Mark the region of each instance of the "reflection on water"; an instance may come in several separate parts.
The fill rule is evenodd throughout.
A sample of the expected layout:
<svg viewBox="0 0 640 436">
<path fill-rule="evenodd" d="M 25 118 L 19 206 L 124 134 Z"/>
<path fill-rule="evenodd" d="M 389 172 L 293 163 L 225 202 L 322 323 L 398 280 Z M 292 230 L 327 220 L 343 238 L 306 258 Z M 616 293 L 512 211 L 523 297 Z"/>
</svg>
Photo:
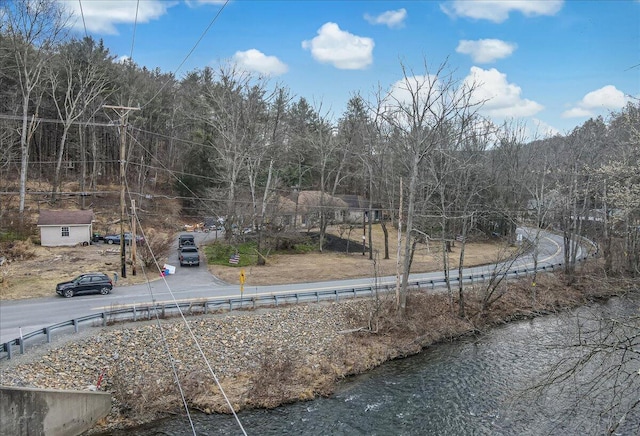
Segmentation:
<svg viewBox="0 0 640 436">
<path fill-rule="evenodd" d="M 419 355 L 386 364 L 370 373 L 352 378 L 342 383 L 334 396 L 266 411 L 262 410 L 241 412 L 239 417 L 248 435 L 560 435 L 603 434 L 610 424 L 606 415 L 600 416 L 610 403 L 608 382 L 587 393 L 578 382 L 590 379 L 574 377 L 564 384 L 542 391 L 530 389 L 548 373 L 554 364 L 584 351 L 566 345 L 595 326 L 604 327 L 593 321 L 593 314 L 612 313 L 619 318 L 638 313 L 638 303 L 616 298 L 605 305 L 595 305 L 570 313 L 514 323 L 494 329 L 485 335 L 431 347 Z M 198 435 L 223 435 L 242 434 L 232 416 L 194 414 L 193 418 Z M 168 419 L 133 431 L 109 433 L 113 435 L 188 435 L 192 433 L 186 417 Z M 628 415 L 615 434 L 627 435 L 640 434 L 640 417 L 637 411 Z M 638 400 L 640 374 L 627 380 L 627 400 Z M 633 376 L 640 366 L 640 357 L 634 363 Z M 632 326 L 638 334 L 637 323 Z M 598 369 L 597 364 L 588 371 Z"/>
</svg>

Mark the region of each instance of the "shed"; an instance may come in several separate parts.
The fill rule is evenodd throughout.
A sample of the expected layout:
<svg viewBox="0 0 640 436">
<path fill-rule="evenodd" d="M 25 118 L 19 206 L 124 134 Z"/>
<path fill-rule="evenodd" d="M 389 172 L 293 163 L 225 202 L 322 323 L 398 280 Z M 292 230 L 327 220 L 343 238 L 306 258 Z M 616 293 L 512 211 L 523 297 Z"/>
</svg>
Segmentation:
<svg viewBox="0 0 640 436">
<path fill-rule="evenodd" d="M 73 246 L 78 244 L 87 245 L 90 243 L 92 234 L 92 223 L 94 218 L 94 214 L 93 210 L 41 210 L 37 225 L 40 230 L 41 246 Z"/>
</svg>

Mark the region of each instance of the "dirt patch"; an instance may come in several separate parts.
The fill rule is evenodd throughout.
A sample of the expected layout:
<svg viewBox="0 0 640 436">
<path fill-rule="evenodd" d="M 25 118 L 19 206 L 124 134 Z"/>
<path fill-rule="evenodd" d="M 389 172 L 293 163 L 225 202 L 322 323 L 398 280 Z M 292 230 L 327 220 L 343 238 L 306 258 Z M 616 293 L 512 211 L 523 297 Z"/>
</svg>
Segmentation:
<svg viewBox="0 0 640 436">
<path fill-rule="evenodd" d="M 44 247 L 28 242 L 24 242 L 25 248 L 29 254 L 27 259 L 23 260 L 7 261 L 0 269 L 2 276 L 0 283 L 0 300 L 18 299 L 48 296 L 55 294 L 55 285 L 60 282 L 69 280 L 82 273 L 93 272 L 103 272 L 113 278 L 116 273 L 118 277 L 117 285 L 127 285 L 146 282 L 143 273 L 136 276 L 129 274 L 125 280 L 120 277 L 120 247 L 103 244 L 85 246 L 63 247 Z"/>
</svg>

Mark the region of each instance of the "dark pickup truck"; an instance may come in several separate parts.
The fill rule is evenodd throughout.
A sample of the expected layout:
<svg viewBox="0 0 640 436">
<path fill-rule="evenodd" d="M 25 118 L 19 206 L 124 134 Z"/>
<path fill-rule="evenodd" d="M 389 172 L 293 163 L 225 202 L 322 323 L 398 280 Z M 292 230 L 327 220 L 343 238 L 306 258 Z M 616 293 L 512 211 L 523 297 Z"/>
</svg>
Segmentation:
<svg viewBox="0 0 640 436">
<path fill-rule="evenodd" d="M 199 266 L 200 260 L 199 252 L 195 246 L 183 246 L 179 251 L 179 258 L 180 266 L 191 265 Z"/>
</svg>

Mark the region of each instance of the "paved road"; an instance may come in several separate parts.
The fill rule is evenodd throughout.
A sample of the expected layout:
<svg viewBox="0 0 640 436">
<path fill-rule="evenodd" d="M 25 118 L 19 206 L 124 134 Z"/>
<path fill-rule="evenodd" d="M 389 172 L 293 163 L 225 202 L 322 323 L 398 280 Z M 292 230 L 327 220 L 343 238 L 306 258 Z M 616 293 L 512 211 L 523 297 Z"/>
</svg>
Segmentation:
<svg viewBox="0 0 640 436">
<path fill-rule="evenodd" d="M 79 296 L 68 299 L 59 297 L 55 293 L 50 297 L 13 301 L 4 301 L 0 303 L 0 344 L 28 333 L 61 322 L 82 316 L 100 312 L 124 305 L 145 305 L 152 302 L 158 303 L 220 297 L 240 297 L 240 289 L 238 285 L 229 285 L 210 275 L 205 267 L 184 267 L 176 266 L 176 273 L 162 279 L 158 278 L 148 284 L 120 287 L 115 287 L 112 293 L 106 296 L 94 295 Z M 244 296 L 285 294 L 289 293 L 369 286 L 374 284 L 372 278 L 270 286 L 245 287 Z M 563 263 L 562 237 L 544 231 L 541 237 L 538 252 L 539 266 Z M 533 256 L 531 254 L 516 261 L 510 268 L 520 270 L 533 268 Z M 490 275 L 497 265 L 490 265 L 465 269 L 463 275 L 478 274 Z M 443 277 L 443 272 L 412 274 L 409 280 L 437 280 Z M 216 237 L 214 233 L 196 233 L 196 242 L 200 244 Z M 396 285 L 396 276 L 378 278 L 378 285 Z M 169 262 L 178 265 L 176 241 L 176 252 L 169 257 Z M 457 270 L 451 272 L 451 279 L 457 278 Z"/>
</svg>

